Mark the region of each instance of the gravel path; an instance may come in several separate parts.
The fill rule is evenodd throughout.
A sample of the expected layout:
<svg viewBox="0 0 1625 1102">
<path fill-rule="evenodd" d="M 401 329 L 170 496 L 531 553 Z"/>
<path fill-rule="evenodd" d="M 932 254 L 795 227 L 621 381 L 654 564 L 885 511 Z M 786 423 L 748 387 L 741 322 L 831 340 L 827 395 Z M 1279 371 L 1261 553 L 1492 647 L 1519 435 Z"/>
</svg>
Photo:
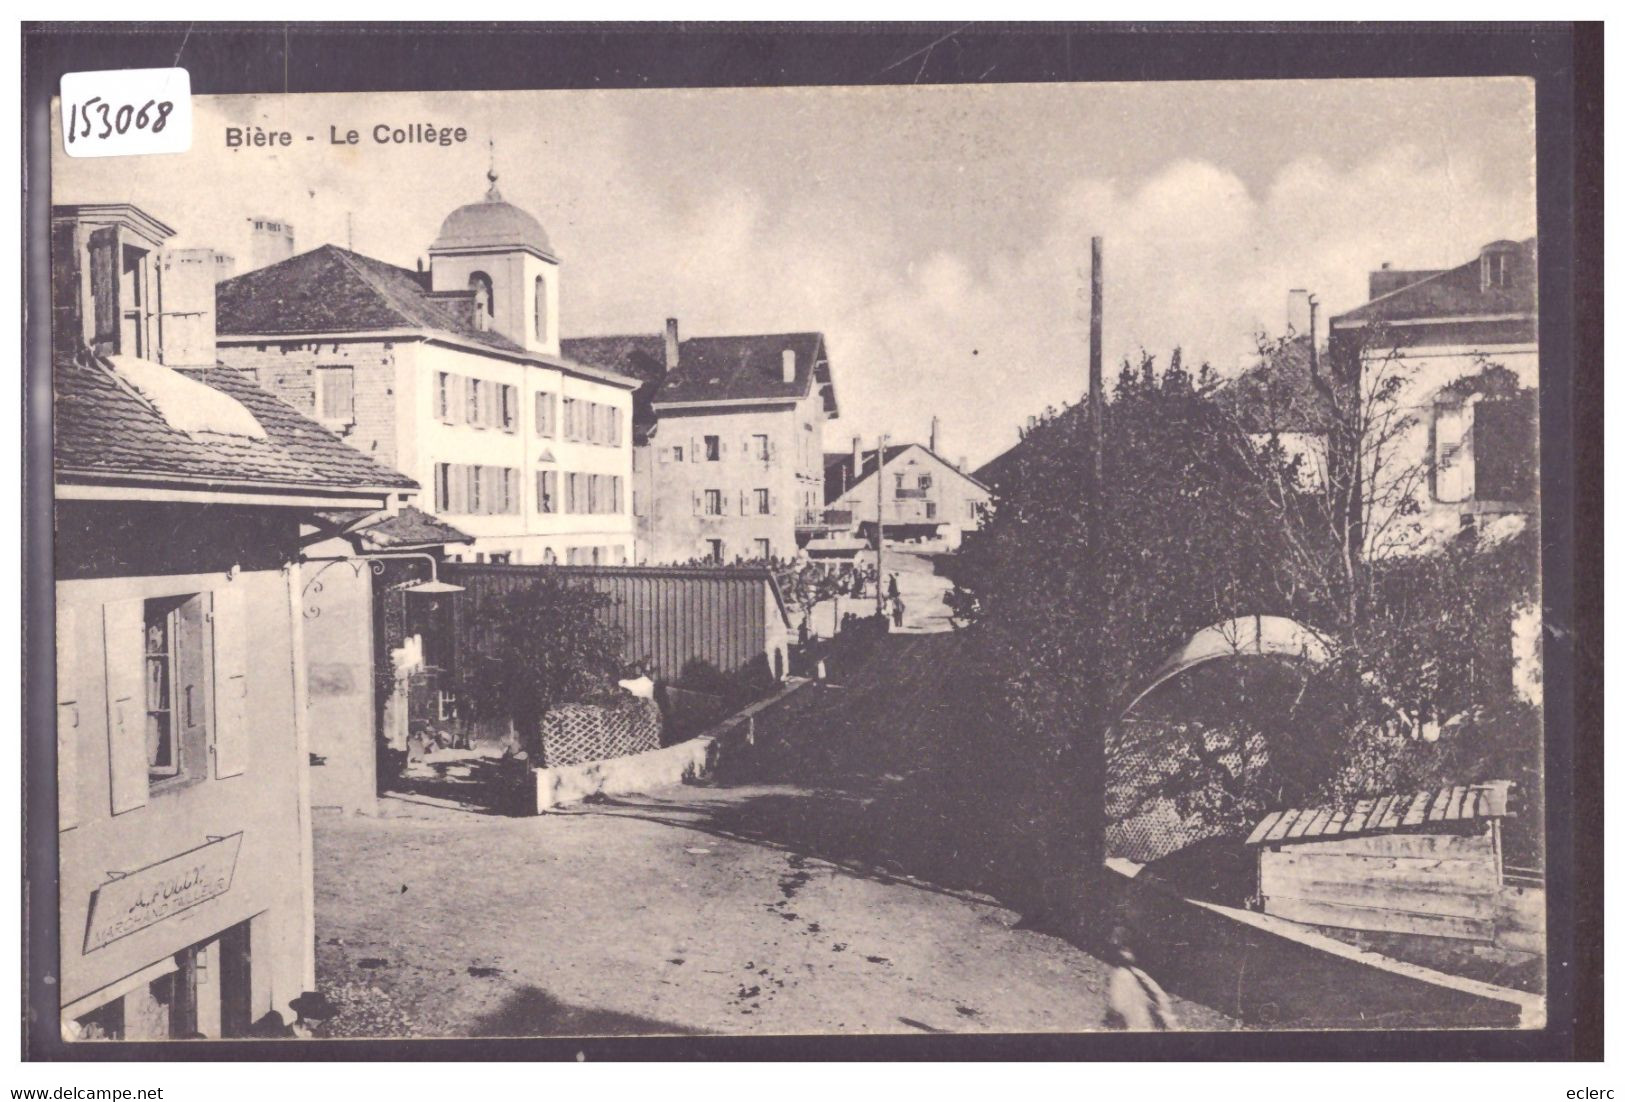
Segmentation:
<svg viewBox="0 0 1625 1102">
<path fill-rule="evenodd" d="M 848 867 L 728 833 L 717 824 L 746 804 L 819 798 L 781 785 L 722 789 L 684 787 L 541 819 L 504 819 L 386 799 L 384 817 L 321 819 L 317 828 L 318 965 L 321 984 L 342 1012 L 322 1028 L 323 1035 L 429 1037 L 851 1032 L 1073 1031 L 1099 1028 L 1104 1012 L 1105 966 L 1058 938 L 1016 928 L 1019 916 L 984 898 Z M 1194 1028 L 1228 1028 L 1228 1019 L 1188 1003 L 1181 1017 Z"/>
</svg>

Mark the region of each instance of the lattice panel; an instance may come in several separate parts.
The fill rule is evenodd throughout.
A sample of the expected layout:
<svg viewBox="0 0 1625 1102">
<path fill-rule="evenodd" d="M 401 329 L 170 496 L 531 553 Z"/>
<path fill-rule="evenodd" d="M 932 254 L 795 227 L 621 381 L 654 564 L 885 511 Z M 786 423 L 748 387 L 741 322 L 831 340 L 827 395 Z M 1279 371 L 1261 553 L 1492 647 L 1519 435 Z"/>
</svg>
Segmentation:
<svg viewBox="0 0 1625 1102">
<path fill-rule="evenodd" d="M 586 704 L 564 704 L 550 710 L 543 721 L 541 767 L 565 766 L 619 757 L 660 748 L 661 718 L 657 704 L 644 700 L 630 706 L 612 708 Z"/>
</svg>

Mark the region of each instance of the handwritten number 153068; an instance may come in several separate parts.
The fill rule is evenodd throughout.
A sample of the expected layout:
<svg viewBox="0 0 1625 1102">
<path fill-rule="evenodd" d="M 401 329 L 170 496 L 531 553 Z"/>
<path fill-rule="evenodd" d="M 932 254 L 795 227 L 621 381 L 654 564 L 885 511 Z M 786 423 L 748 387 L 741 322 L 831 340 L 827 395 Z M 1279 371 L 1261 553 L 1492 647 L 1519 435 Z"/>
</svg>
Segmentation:
<svg viewBox="0 0 1625 1102">
<path fill-rule="evenodd" d="M 138 108 L 134 104 L 113 105 L 96 96 L 81 104 L 71 103 L 69 125 L 66 140 L 70 145 L 79 138 L 107 138 L 114 134 L 127 134 L 133 127 L 138 130 L 147 130 L 155 134 L 163 131 L 174 106 L 172 101 L 149 100 Z"/>
</svg>

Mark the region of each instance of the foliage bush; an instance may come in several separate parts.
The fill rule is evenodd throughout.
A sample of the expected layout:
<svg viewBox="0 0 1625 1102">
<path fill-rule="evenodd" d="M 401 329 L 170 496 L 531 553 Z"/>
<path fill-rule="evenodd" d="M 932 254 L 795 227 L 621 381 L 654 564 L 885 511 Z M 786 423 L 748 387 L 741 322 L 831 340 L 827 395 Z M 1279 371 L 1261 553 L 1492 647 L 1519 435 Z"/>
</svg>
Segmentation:
<svg viewBox="0 0 1625 1102">
<path fill-rule="evenodd" d="M 599 614 L 613 598 L 586 587 L 575 587 L 556 577 L 539 577 L 532 584 L 474 606 L 464 614 L 477 619 L 467 636 L 482 640 L 482 649 L 464 661 L 457 693 L 475 719 L 512 723 L 522 748 L 532 761 L 539 760 L 542 719 L 550 708 L 565 702 L 602 703 L 624 696 L 615 683 L 621 675 L 622 638 Z"/>
</svg>

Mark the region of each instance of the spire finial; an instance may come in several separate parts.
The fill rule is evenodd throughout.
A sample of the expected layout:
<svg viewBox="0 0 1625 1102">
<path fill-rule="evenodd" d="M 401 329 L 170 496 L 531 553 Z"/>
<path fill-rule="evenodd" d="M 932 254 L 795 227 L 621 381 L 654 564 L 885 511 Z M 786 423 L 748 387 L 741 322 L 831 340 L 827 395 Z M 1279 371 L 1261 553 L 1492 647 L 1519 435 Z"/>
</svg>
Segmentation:
<svg viewBox="0 0 1625 1102">
<path fill-rule="evenodd" d="M 501 201 L 501 196 L 497 186 L 498 175 L 495 168 L 494 137 L 488 140 L 489 150 L 489 164 L 487 176 L 490 185 L 486 195 L 486 201 Z"/>
</svg>

